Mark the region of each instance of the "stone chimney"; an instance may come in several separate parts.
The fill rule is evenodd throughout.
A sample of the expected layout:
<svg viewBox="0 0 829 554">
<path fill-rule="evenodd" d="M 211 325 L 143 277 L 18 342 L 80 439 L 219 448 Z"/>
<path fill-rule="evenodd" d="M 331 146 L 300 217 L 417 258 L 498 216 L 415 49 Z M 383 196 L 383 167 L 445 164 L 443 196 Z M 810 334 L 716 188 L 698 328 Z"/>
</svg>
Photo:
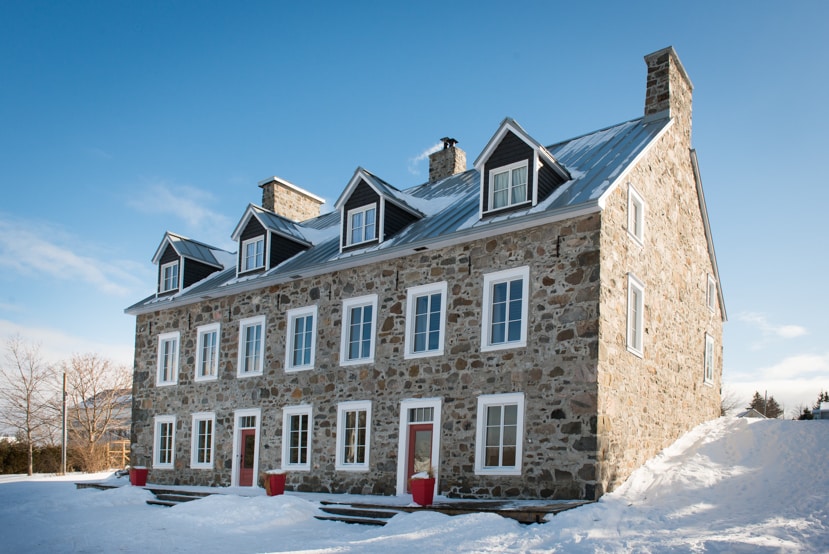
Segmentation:
<svg viewBox="0 0 829 554">
<path fill-rule="evenodd" d="M 466 152 L 456 146 L 458 141 L 452 138 L 445 137 L 441 139 L 443 143 L 443 148 L 433 153 L 429 157 L 429 182 L 431 183 L 462 172 L 466 170 Z"/>
<path fill-rule="evenodd" d="M 320 209 L 325 200 L 285 180 L 274 176 L 259 182 L 259 185 L 262 189 L 262 207 L 277 214 L 296 222 L 302 221 L 316 217 L 320 215 Z"/>
<path fill-rule="evenodd" d="M 669 47 L 663 49 L 648 55 L 644 58 L 648 68 L 644 116 L 646 120 L 669 116 L 686 131 L 690 139 L 693 86 L 673 47 Z"/>
</svg>

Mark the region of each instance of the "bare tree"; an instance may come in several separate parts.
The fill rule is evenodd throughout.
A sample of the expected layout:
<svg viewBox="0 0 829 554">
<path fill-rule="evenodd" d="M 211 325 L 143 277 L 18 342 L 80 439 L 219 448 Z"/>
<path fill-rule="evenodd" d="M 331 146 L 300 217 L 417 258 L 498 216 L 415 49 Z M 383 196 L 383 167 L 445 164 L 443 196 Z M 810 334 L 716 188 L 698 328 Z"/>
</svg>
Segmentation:
<svg viewBox="0 0 829 554">
<path fill-rule="evenodd" d="M 743 402 L 735 391 L 726 388 L 722 391 L 721 398 L 721 416 L 730 415 L 738 409 Z"/>
<path fill-rule="evenodd" d="M 12 429 L 25 440 L 28 450 L 28 475 L 33 475 L 33 454 L 35 445 L 47 442 L 55 425 L 55 413 L 50 401 L 54 398 L 53 371 L 42 359 L 38 345 L 25 342 L 19 335 L 7 339 L 3 364 L 0 368 L 0 399 L 2 406 L 0 413 L 0 423 Z"/>
<path fill-rule="evenodd" d="M 97 471 L 108 468 L 109 462 L 106 457 L 106 447 L 108 442 L 121 438 L 128 438 L 131 409 L 131 393 L 132 375 L 127 367 L 114 365 L 110 360 L 100 357 L 96 354 L 75 355 L 68 361 L 62 362 L 61 369 L 66 373 L 67 387 L 67 427 L 74 456 L 84 471 Z"/>
</svg>

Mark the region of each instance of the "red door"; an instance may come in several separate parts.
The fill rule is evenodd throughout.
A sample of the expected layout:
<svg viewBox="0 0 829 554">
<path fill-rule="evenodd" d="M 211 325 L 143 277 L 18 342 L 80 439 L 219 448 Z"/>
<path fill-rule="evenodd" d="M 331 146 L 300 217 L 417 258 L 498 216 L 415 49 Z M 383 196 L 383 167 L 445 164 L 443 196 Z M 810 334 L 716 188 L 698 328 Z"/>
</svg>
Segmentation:
<svg viewBox="0 0 829 554">
<path fill-rule="evenodd" d="M 429 423 L 426 424 L 413 424 L 409 426 L 408 456 L 406 482 L 406 490 L 410 492 L 409 480 L 413 474 L 431 470 L 433 424 Z"/>
<path fill-rule="evenodd" d="M 241 429 L 241 451 L 239 469 L 239 486 L 253 486 L 253 472 L 256 453 L 255 450 L 255 429 Z"/>
</svg>

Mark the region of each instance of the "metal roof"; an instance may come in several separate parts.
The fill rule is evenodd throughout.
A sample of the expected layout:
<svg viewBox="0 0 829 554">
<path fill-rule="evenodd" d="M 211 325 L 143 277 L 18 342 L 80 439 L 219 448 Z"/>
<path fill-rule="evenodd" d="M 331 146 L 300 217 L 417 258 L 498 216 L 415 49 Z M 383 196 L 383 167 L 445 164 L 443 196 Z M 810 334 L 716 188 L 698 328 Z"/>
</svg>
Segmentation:
<svg viewBox="0 0 829 554">
<path fill-rule="evenodd" d="M 215 253 L 222 250 L 168 231 L 165 235 L 153 259 L 154 263 L 158 263 L 158 259 L 163 253 L 165 242 L 169 243 L 174 249 L 179 256 L 189 258 L 215 267 L 222 268 L 222 264 L 217 258 Z"/>
<path fill-rule="evenodd" d="M 494 235 L 526 220 L 527 224 L 544 217 L 571 217 L 580 210 L 597 211 L 601 209 L 603 198 L 634 162 L 671 124 L 668 118 L 649 120 L 639 118 L 548 146 L 547 150 L 569 173 L 571 178 L 534 206 L 492 217 L 480 218 L 480 173 L 474 168 L 436 182 L 423 184 L 401 191 L 360 168 L 355 174 L 361 171 L 375 179 L 372 184 L 383 194 L 393 198 L 422 213 L 423 217 L 383 242 L 352 251 L 340 252 L 339 243 L 340 210 L 297 224 L 251 205 L 260 219 L 286 235 L 306 240 L 303 231 L 314 236 L 313 245 L 260 276 L 237 280 L 233 270 L 220 272 L 175 295 L 156 300 L 153 296 L 126 309 L 128 313 L 141 313 L 159 308 L 159 302 L 182 304 L 196 301 L 206 296 L 220 296 L 336 269 L 409 254 L 417 247 L 465 238 L 479 232 L 490 232 Z"/>
</svg>

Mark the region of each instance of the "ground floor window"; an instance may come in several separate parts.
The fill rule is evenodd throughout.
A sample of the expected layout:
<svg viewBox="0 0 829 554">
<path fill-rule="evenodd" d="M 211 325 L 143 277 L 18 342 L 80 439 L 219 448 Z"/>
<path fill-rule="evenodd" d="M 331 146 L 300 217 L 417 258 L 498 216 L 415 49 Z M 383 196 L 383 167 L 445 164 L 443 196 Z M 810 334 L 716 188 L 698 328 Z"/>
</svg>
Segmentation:
<svg viewBox="0 0 829 554">
<path fill-rule="evenodd" d="M 509 393 L 507 394 L 481 395 L 478 400 L 475 470 L 477 474 L 520 475 L 522 452 L 524 420 L 524 393 Z"/>
<path fill-rule="evenodd" d="M 337 446 L 335 464 L 337 470 L 349 470 L 364 471 L 368 470 L 370 441 L 371 401 L 356 401 L 354 402 L 343 402 L 338 405 L 337 434 Z"/>
<path fill-rule="evenodd" d="M 213 464 L 215 416 L 213 413 L 198 413 L 193 415 L 193 424 L 191 454 L 191 467 L 203 469 L 212 469 Z"/>
<path fill-rule="evenodd" d="M 282 465 L 283 469 L 303 470 L 310 471 L 312 405 L 302 405 L 283 408 Z"/>
<path fill-rule="evenodd" d="M 154 440 L 153 467 L 157 469 L 172 469 L 174 465 L 175 425 L 176 420 L 175 416 L 160 415 L 155 417 L 154 426 Z"/>
</svg>

